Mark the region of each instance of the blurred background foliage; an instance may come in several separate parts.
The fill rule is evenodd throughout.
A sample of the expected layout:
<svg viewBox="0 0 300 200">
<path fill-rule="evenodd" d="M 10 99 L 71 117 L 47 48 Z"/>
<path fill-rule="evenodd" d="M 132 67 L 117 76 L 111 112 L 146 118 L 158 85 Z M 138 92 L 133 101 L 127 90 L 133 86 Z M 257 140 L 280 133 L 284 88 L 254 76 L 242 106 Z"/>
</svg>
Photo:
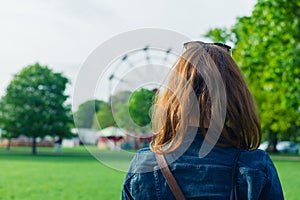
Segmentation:
<svg viewBox="0 0 300 200">
<path fill-rule="evenodd" d="M 205 36 L 217 42 L 225 42 L 234 43 L 233 56 L 243 73 L 254 96 L 259 109 L 262 126 L 265 140 L 268 139 L 270 142 L 269 151 L 276 151 L 275 146 L 278 140 L 299 140 L 300 132 L 300 32 L 300 0 L 259 0 L 255 6 L 251 16 L 238 18 L 234 26 L 230 28 L 217 28 L 209 30 Z"/>
<path fill-rule="evenodd" d="M 79 106 L 78 110 L 74 113 L 74 117 L 76 124 L 77 128 L 92 128 L 97 130 L 106 128 L 110 126 L 117 126 L 128 131 L 132 133 L 139 134 L 148 133 L 151 128 L 151 120 L 149 112 L 152 106 L 154 98 L 155 92 L 144 88 L 140 88 L 142 89 L 133 92 L 125 91 L 121 91 L 115 94 L 110 97 L 110 102 L 106 102 L 97 100 L 90 100 L 85 102 Z"/>
</svg>

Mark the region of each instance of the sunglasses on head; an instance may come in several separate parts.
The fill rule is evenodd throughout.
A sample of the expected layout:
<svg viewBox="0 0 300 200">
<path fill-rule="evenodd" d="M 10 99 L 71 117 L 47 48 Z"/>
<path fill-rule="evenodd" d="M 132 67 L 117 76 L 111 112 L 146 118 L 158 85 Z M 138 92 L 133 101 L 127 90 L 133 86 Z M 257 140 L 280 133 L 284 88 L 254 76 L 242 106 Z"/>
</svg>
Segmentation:
<svg viewBox="0 0 300 200">
<path fill-rule="evenodd" d="M 231 48 L 231 47 L 225 44 L 221 43 L 207 43 L 199 41 L 193 41 L 185 43 L 184 44 L 184 48 L 187 49 L 201 45 L 215 45 L 220 47 L 224 49 L 228 52 L 230 52 Z"/>
</svg>

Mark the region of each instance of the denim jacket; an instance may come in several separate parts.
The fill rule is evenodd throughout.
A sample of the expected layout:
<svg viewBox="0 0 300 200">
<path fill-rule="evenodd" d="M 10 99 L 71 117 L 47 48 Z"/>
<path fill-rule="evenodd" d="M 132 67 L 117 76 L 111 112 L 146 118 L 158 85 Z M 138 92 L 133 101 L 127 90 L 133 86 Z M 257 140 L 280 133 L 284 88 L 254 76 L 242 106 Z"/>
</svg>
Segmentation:
<svg viewBox="0 0 300 200">
<path fill-rule="evenodd" d="M 172 160 L 172 156 L 166 156 L 170 169 L 182 191 L 187 199 L 229 199 L 231 190 L 235 183 L 238 199 L 247 199 L 251 200 L 260 199 L 280 200 L 284 198 L 280 182 L 274 165 L 268 154 L 261 150 L 256 150 L 250 151 L 234 148 L 215 146 L 208 155 L 203 158 L 199 158 L 199 150 L 204 138 L 198 129 L 198 132 L 186 151 L 181 155 Z M 138 151 L 132 161 L 123 186 L 122 195 L 122 199 L 154 200 L 169 199 L 175 199 L 160 170 L 156 161 L 154 153 L 147 147 Z M 235 174 L 235 178 L 232 177 L 232 171 L 234 163 L 234 157 L 238 151 L 241 151 L 237 163 Z"/>
</svg>

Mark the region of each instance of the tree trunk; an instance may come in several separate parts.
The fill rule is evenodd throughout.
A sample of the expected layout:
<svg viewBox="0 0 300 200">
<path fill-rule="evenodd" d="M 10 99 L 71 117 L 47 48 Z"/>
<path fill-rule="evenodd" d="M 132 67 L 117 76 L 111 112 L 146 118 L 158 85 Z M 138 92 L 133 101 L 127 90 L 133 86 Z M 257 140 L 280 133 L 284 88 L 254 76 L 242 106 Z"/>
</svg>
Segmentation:
<svg viewBox="0 0 300 200">
<path fill-rule="evenodd" d="M 267 152 L 272 153 L 278 153 L 278 151 L 276 147 L 278 140 L 277 133 L 276 133 L 272 131 L 271 130 L 268 134 L 268 140 L 269 144 L 267 150 Z"/>
<path fill-rule="evenodd" d="M 32 141 L 32 154 L 35 155 L 37 154 L 36 147 L 36 138 L 37 137 L 33 136 Z"/>
</svg>

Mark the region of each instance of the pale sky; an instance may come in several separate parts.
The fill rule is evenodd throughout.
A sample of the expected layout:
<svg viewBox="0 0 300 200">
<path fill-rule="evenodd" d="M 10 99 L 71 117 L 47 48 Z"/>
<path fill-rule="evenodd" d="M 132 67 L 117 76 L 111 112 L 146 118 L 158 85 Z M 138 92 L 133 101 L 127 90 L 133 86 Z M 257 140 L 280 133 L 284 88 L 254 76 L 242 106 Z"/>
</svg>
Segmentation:
<svg viewBox="0 0 300 200">
<path fill-rule="evenodd" d="M 0 0 L 0 97 L 4 94 L 5 89 L 14 74 L 20 71 L 23 67 L 36 62 L 47 65 L 52 68 L 57 72 L 62 72 L 74 82 L 81 65 L 92 51 L 103 42 L 120 33 L 140 28 L 156 28 L 169 29 L 178 32 L 196 40 L 200 38 L 208 29 L 216 27 L 229 27 L 235 23 L 236 17 L 250 15 L 256 2 L 255 0 L 191 0 L 187 1 L 171 0 L 98 0 L 6 0 Z M 72 95 L 72 84 L 68 90 L 69 95 Z"/>
</svg>

